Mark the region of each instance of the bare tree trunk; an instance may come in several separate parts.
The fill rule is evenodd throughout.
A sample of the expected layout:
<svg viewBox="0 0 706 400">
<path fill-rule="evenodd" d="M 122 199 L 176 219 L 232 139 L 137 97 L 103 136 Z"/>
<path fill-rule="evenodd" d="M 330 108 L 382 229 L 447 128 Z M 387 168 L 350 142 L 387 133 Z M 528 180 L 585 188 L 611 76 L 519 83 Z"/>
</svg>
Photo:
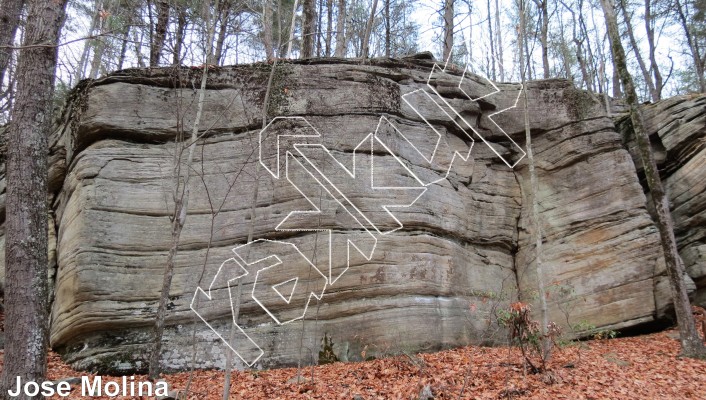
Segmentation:
<svg viewBox="0 0 706 400">
<path fill-rule="evenodd" d="M 656 224 L 659 231 L 673 301 L 679 329 L 682 355 L 688 357 L 706 358 L 706 349 L 696 329 L 684 277 L 686 273 L 681 259 L 679 255 L 673 229 L 673 221 L 670 213 L 668 199 L 664 190 L 648 136 L 644 129 L 637 96 L 632 78 L 628 70 L 624 51 L 620 38 L 613 0 L 601 0 L 607 28 L 614 54 L 615 68 L 619 71 L 629 109 L 633 129 L 649 189 L 655 208 Z"/>
<path fill-rule="evenodd" d="M 444 9 L 444 40 L 443 57 L 444 61 L 448 61 L 452 53 L 454 42 L 453 44 L 454 24 L 454 0 L 445 0 Z"/>
<path fill-rule="evenodd" d="M 302 45 L 301 58 L 309 58 L 313 57 L 314 51 L 314 40 L 316 20 L 315 0 L 303 0 L 303 14 L 302 37 Z"/>
<path fill-rule="evenodd" d="M 684 31 L 692 58 L 694 63 L 694 68 L 696 72 L 700 92 L 706 92 L 706 78 L 704 75 L 705 63 L 701 56 L 698 43 L 693 36 L 689 21 L 686 16 L 684 10 L 681 0 L 675 0 L 675 3 L 681 25 Z"/>
<path fill-rule="evenodd" d="M 272 30 L 273 12 L 272 7 L 271 0 L 263 0 L 263 14 L 262 18 L 263 30 L 263 42 L 265 49 L 266 56 L 267 60 L 272 60 L 274 57 L 274 50 Z"/>
<path fill-rule="evenodd" d="M 651 96 L 653 101 L 658 101 L 661 99 L 661 95 L 663 84 L 663 79 L 659 70 L 659 66 L 656 60 L 656 46 L 654 34 L 654 23 L 651 10 L 652 0 L 644 0 L 645 8 L 645 24 L 647 40 L 648 42 L 649 56 L 652 72 L 654 76 L 654 86 L 651 91 Z"/>
<path fill-rule="evenodd" d="M 390 58 L 391 56 L 391 37 L 390 14 L 390 0 L 385 0 L 385 57 Z"/>
<path fill-rule="evenodd" d="M 576 12 L 573 8 L 573 5 L 569 5 L 560 0 L 561 3 L 564 7 L 572 16 L 572 40 L 576 47 L 576 58 L 584 84 L 589 92 L 593 92 L 589 73 L 583 54 L 583 41 L 585 38 L 580 38 L 577 28 L 578 23 L 577 22 Z M 579 12 L 581 12 L 581 6 L 582 2 L 580 0 L 579 5 Z"/>
<path fill-rule="evenodd" d="M 333 0 L 327 0 L 326 6 L 327 8 L 327 30 L 325 38 L 325 56 L 330 58 L 332 49 L 331 47 L 332 45 L 332 40 L 333 26 L 332 28 L 333 20 Z"/>
<path fill-rule="evenodd" d="M 172 65 L 177 66 L 181 65 L 181 54 L 183 45 L 186 26 L 187 23 L 185 5 L 177 3 L 176 7 L 177 21 L 177 25 L 175 35 L 175 42 L 172 57 Z M 220 57 L 216 58 L 220 60 Z"/>
<path fill-rule="evenodd" d="M 346 0 L 338 0 L 338 7 L 336 27 L 336 42 L 335 57 L 345 57 L 346 53 L 345 27 L 346 11 Z"/>
<path fill-rule="evenodd" d="M 289 31 L 287 47 L 286 54 L 286 58 L 291 58 L 291 55 L 294 38 L 296 22 L 296 14 L 298 7 L 298 0 L 294 0 L 291 19 L 291 23 Z"/>
<path fill-rule="evenodd" d="M 24 5 L 25 0 L 3 0 L 0 9 L 0 46 L 4 46 L 9 47 L 13 46 L 16 34 L 20 21 L 21 12 Z M 0 91 L 2 91 L 4 78 L 8 68 L 11 58 L 12 50 L 7 48 L 0 47 Z"/>
<path fill-rule="evenodd" d="M 504 58 L 503 53 L 503 45 L 501 25 L 501 17 L 499 5 L 499 0 L 495 0 L 495 35 L 497 42 L 495 51 L 496 50 L 498 61 L 499 76 L 501 81 L 505 81 L 505 74 L 503 62 Z"/>
<path fill-rule="evenodd" d="M 540 22 L 540 42 L 542 51 L 543 79 L 549 79 L 550 75 L 550 71 L 548 53 L 548 25 L 549 21 L 548 8 L 548 0 L 533 0 L 539 12 Z"/>
<path fill-rule="evenodd" d="M 490 47 L 490 61 L 491 69 L 490 74 L 493 81 L 497 80 L 496 79 L 496 60 L 495 41 L 494 37 L 492 20 L 491 15 L 491 4 L 490 0 L 487 0 L 487 13 L 488 31 Z"/>
<path fill-rule="evenodd" d="M 117 66 L 117 70 L 122 70 L 126 56 L 127 52 L 127 45 L 129 40 L 130 26 L 127 26 L 124 31 L 123 36 L 121 40 L 121 48 L 118 60 Z"/>
<path fill-rule="evenodd" d="M 622 93 L 619 73 L 616 67 L 612 68 L 613 72 L 612 81 L 612 92 L 613 98 L 617 99 L 622 98 Z M 613 50 L 612 46 L 609 46 L 611 50 L 611 60 L 615 66 L 615 55 L 613 54 Z"/>
<path fill-rule="evenodd" d="M 626 0 L 620 0 L 620 6 L 624 19 L 629 40 L 644 79 L 651 94 L 654 94 L 655 90 L 655 85 L 642 57 L 633 31 L 630 14 L 628 12 L 626 4 Z"/>
<path fill-rule="evenodd" d="M 48 251 L 47 174 L 48 138 L 52 125 L 52 105 L 58 49 L 57 45 L 64 20 L 67 0 L 55 1 L 27 0 L 28 13 L 23 46 L 37 46 L 20 50 L 17 63 L 17 95 L 11 122 L 7 131 L 7 161 L 6 165 L 7 187 L 6 209 L 5 300 L 5 347 L 0 392 L 4 397 L 16 384 L 16 380 L 41 382 L 45 379 L 47 364 L 48 332 Z M 25 399 L 36 398 L 22 394 L 14 399 Z"/>
<path fill-rule="evenodd" d="M 169 22 L 169 14 L 170 8 L 168 0 L 157 0 L 157 21 L 155 25 L 154 32 L 152 39 L 150 51 L 150 67 L 155 67 L 159 66 L 161 55 L 166 39 L 167 30 Z"/>
<path fill-rule="evenodd" d="M 316 44 L 316 56 L 321 57 L 322 48 L 322 44 L 321 40 L 322 36 L 322 29 L 323 7 L 323 0 L 318 0 L 318 4 L 317 25 L 315 30 Z"/>
<path fill-rule="evenodd" d="M 582 57 L 586 73 L 588 89 L 591 92 L 596 92 L 595 87 L 595 59 L 593 55 L 589 33 L 584 18 L 584 13 L 583 0 L 578 1 L 579 6 L 578 19 L 582 37 L 586 42 L 586 55 L 588 56 L 588 60 Z M 589 65 L 594 67 L 591 71 L 588 67 Z"/>
<path fill-rule="evenodd" d="M 88 57 L 92 47 L 95 47 L 96 40 L 94 39 L 92 40 L 86 40 L 83 49 L 81 57 L 79 60 L 79 64 L 75 71 L 75 81 L 77 82 L 84 78 L 84 73 L 88 61 Z M 100 23 L 100 3 L 96 1 L 95 5 L 94 14 L 92 18 L 91 25 L 89 32 L 90 35 L 94 35 Z"/>
<path fill-rule="evenodd" d="M 542 335 L 542 341 L 541 345 L 543 366 L 548 359 L 551 353 L 551 342 L 547 336 L 548 318 L 548 314 L 546 294 L 544 283 L 542 260 L 542 240 L 541 223 L 539 217 L 539 207 L 537 198 L 539 191 L 531 142 L 531 133 L 529 121 L 528 100 L 526 81 L 526 74 L 523 67 L 525 54 L 524 56 L 521 45 L 520 50 L 519 54 L 521 78 L 523 86 L 524 96 L 524 119 L 527 159 L 530 178 L 530 197 L 531 205 L 530 218 L 532 229 L 532 234 L 535 244 L 535 269 L 537 277 L 537 286 L 539 294 L 541 321 L 540 331 Z M 520 33 L 519 42 L 527 42 L 527 37 L 524 36 L 526 27 L 526 0 L 520 0 Z"/>
<path fill-rule="evenodd" d="M 138 67 L 142 68 L 146 68 L 144 57 L 142 53 L 142 41 L 144 37 L 144 31 L 142 30 L 133 29 L 133 39 L 135 46 L 135 52 L 137 60 Z M 138 31 L 140 31 L 140 35 L 138 38 Z"/>
<path fill-rule="evenodd" d="M 226 0 L 220 7 L 216 21 L 218 21 L 218 35 L 216 42 L 214 57 L 214 64 L 218 65 L 222 65 L 225 57 L 224 50 L 225 38 L 226 40 L 228 29 L 228 23 L 231 13 L 231 4 Z"/>
<path fill-rule="evenodd" d="M 171 244 L 163 274 L 163 280 L 154 327 L 154 346 L 150 355 L 149 366 L 149 378 L 153 380 L 159 378 L 161 367 L 160 363 L 162 344 L 167 307 L 179 244 L 181 233 L 185 224 L 188 211 L 188 204 L 190 196 L 190 181 L 194 150 L 199 137 L 199 127 L 203 110 L 209 65 L 212 64 L 213 44 L 215 33 L 215 20 L 211 15 L 210 10 L 207 6 L 204 18 L 207 29 L 207 36 L 205 45 L 206 53 L 198 97 L 197 108 L 188 142 L 188 154 L 186 162 L 182 165 L 184 142 L 175 140 L 174 186 L 173 195 L 174 207 L 172 215 L 172 227 Z M 215 0 L 215 9 L 218 10 L 219 0 Z"/>
<path fill-rule="evenodd" d="M 106 45 L 104 36 L 96 39 L 93 51 L 93 59 L 91 63 L 91 68 L 88 77 L 92 79 L 96 79 L 100 73 L 100 69 Z M 113 5 L 110 0 L 103 0 L 99 11 L 105 12 L 110 15 Z M 104 18 L 100 18 L 98 35 L 102 35 L 106 33 L 106 21 Z"/>
<path fill-rule="evenodd" d="M 373 0 L 371 11 L 366 26 L 362 43 L 362 50 L 361 57 L 365 59 L 369 56 L 369 43 L 375 16 L 376 15 L 378 0 Z"/>
</svg>

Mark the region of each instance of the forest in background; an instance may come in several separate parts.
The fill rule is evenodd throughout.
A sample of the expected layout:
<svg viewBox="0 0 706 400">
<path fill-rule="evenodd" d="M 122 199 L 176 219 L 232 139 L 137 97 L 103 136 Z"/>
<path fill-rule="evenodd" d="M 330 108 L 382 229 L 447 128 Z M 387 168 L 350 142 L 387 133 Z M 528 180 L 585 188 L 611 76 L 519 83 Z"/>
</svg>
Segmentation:
<svg viewBox="0 0 706 400">
<path fill-rule="evenodd" d="M 520 81 L 518 42 L 520 4 L 515 0 L 472 1 L 468 0 L 211 0 L 70 0 L 67 5 L 65 25 L 61 34 L 56 84 L 58 97 L 62 96 L 81 79 L 94 78 L 123 68 L 204 64 L 208 31 L 213 29 L 213 48 L 208 65 L 226 65 L 248 63 L 277 58 L 346 57 L 397 57 L 428 50 L 443 61 L 451 54 L 453 63 L 470 66 L 473 71 L 496 81 Z M 706 91 L 704 68 L 706 64 L 706 0 L 618 0 L 615 5 L 630 72 L 635 78 L 638 94 L 643 101 L 655 101 L 672 95 Z M 528 79 L 567 78 L 585 90 L 618 98 L 621 93 L 617 72 L 612 66 L 612 55 L 599 1 L 595 0 L 527 0 L 523 47 Z M 0 123 L 6 122 L 15 97 L 16 52 L 8 51 L 22 43 L 26 13 L 23 0 L 3 0 L 0 18 L 4 23 L 0 30 Z"/>
</svg>

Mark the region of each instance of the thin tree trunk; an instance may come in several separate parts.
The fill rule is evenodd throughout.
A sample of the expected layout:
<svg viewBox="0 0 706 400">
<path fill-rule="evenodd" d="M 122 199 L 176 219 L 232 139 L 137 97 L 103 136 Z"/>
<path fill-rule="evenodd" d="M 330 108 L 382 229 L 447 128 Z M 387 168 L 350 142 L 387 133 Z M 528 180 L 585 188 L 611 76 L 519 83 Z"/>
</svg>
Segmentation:
<svg viewBox="0 0 706 400">
<path fill-rule="evenodd" d="M 84 77 L 84 72 L 88 61 L 88 57 L 92 47 L 95 47 L 96 39 L 91 40 L 86 40 L 83 49 L 81 57 L 79 60 L 79 64 L 75 71 L 75 81 L 78 82 Z M 89 31 L 90 35 L 94 35 L 100 23 L 100 17 L 99 13 L 100 9 L 100 3 L 96 1 L 95 5 L 94 14 L 91 22 L 91 26 Z"/>
<path fill-rule="evenodd" d="M 373 0 L 371 11 L 366 26 L 363 39 L 362 46 L 362 50 L 361 57 L 365 59 L 369 57 L 369 51 L 370 39 L 375 16 L 377 11 L 378 0 Z"/>
<path fill-rule="evenodd" d="M 533 0 L 539 12 L 538 12 L 540 19 L 540 41 L 542 53 L 543 77 L 545 79 L 549 79 L 550 73 L 548 50 L 549 46 L 548 41 L 548 25 L 549 21 L 548 8 L 548 0 Z"/>
<path fill-rule="evenodd" d="M 129 40 L 130 26 L 128 25 L 125 29 L 123 36 L 121 40 L 121 48 L 118 60 L 117 66 L 117 70 L 122 70 L 126 56 L 127 52 L 127 45 Z"/>
<path fill-rule="evenodd" d="M 291 58 L 292 46 L 293 46 L 295 30 L 296 22 L 296 14 L 298 7 L 298 0 L 294 0 L 291 19 L 291 23 L 289 31 L 287 47 L 286 54 L 286 58 Z"/>
<path fill-rule="evenodd" d="M 231 10 L 229 2 L 225 2 L 220 8 L 217 20 L 218 21 L 219 29 L 218 36 L 216 40 L 215 52 L 213 57 L 215 65 L 222 65 L 225 60 L 224 48 L 225 40 L 227 36 L 228 28 L 228 23 L 230 16 Z"/>
<path fill-rule="evenodd" d="M 331 53 L 333 26 L 332 28 L 333 20 L 333 0 L 327 0 L 327 30 L 325 38 L 325 56 L 330 58 Z"/>
<path fill-rule="evenodd" d="M 541 225 L 539 217 L 539 207 L 537 198 L 539 191 L 531 142 L 531 133 L 529 121 L 528 100 L 526 81 L 526 74 L 523 67 L 520 68 L 524 94 L 524 121 L 527 159 L 530 178 L 530 195 L 531 207 L 530 218 L 532 229 L 532 234 L 535 244 L 535 269 L 537 277 L 537 286 L 539 294 L 541 321 L 540 332 L 542 336 L 541 346 L 542 350 L 542 362 L 543 366 L 549 358 L 551 351 L 551 342 L 547 336 L 548 318 L 548 312 L 544 282 L 542 259 L 542 238 Z M 524 36 L 526 25 L 526 8 L 525 0 L 520 0 L 520 33 L 519 42 L 527 42 L 527 37 Z M 520 66 L 524 65 L 524 56 L 521 45 L 519 51 Z"/>
<path fill-rule="evenodd" d="M 454 19 L 454 0 L 445 0 L 444 11 L 444 42 L 443 57 L 444 61 L 448 61 L 452 53 L 453 49 Z"/>
<path fill-rule="evenodd" d="M 104 37 L 96 38 L 93 53 L 93 59 L 91 63 L 91 68 L 88 77 L 92 79 L 96 79 L 100 73 L 100 69 L 106 45 Z M 109 16 L 112 9 L 112 3 L 108 0 L 103 0 L 102 2 L 100 11 L 105 11 Z M 105 26 L 107 21 L 101 17 L 99 25 L 99 35 L 102 35 L 107 31 Z"/>
<path fill-rule="evenodd" d="M 345 27 L 346 9 L 346 0 L 338 0 L 338 8 L 336 26 L 336 43 L 335 56 L 341 58 L 345 57 L 346 53 Z"/>
<path fill-rule="evenodd" d="M 154 32 L 150 50 L 150 67 L 155 67 L 159 66 L 161 55 L 166 39 L 167 30 L 169 22 L 169 12 L 170 8 L 168 0 L 161 0 L 157 2 L 157 21 L 154 28 Z"/>
<path fill-rule="evenodd" d="M 666 268 L 679 329 L 682 354 L 687 357 L 695 357 L 702 358 L 706 357 L 706 349 L 696 329 L 684 279 L 685 273 L 684 267 L 678 251 L 673 229 L 673 222 L 669 208 L 669 202 L 663 187 L 649 139 L 643 125 L 642 118 L 638 105 L 638 100 L 633 81 L 628 69 L 624 51 L 620 38 L 613 0 L 601 0 L 607 28 L 614 54 L 615 68 L 619 71 L 630 113 L 632 125 L 640 156 L 655 209 L 656 224 L 659 231 L 665 259 Z"/>
<path fill-rule="evenodd" d="M 144 38 L 144 31 L 140 29 L 140 37 L 138 37 L 138 30 L 133 29 L 133 40 L 135 44 L 135 51 L 137 62 L 139 68 L 146 68 L 144 57 L 142 53 L 142 41 Z"/>
<path fill-rule="evenodd" d="M 207 43 L 205 43 L 206 53 L 198 97 L 197 108 L 188 143 L 188 154 L 186 162 L 182 167 L 182 156 L 184 143 L 175 141 L 174 189 L 173 193 L 174 207 L 172 217 L 172 227 L 171 244 L 163 274 L 163 281 L 154 327 L 154 346 L 150 355 L 149 366 L 149 378 L 155 380 L 159 377 L 161 369 L 160 365 L 162 344 L 167 307 L 175 265 L 175 261 L 178 251 L 180 236 L 186 221 L 190 191 L 191 168 L 193 161 L 193 155 L 199 135 L 199 127 L 203 111 L 209 65 L 213 63 L 212 57 L 213 51 L 213 42 L 215 34 L 215 21 L 210 14 L 210 9 L 206 8 L 206 14 L 204 18 L 207 28 Z M 215 9 L 218 10 L 219 0 L 215 0 Z"/>
<path fill-rule="evenodd" d="M 314 51 L 314 40 L 316 20 L 315 4 L 315 0 L 303 0 L 303 14 L 302 37 L 302 45 L 301 58 L 309 58 L 313 57 Z"/>
<path fill-rule="evenodd" d="M 654 23 L 651 10 L 651 0 L 644 0 L 645 8 L 645 23 L 647 40 L 648 42 L 649 56 L 652 72 L 654 76 L 654 86 L 651 90 L 651 96 L 653 101 L 658 101 L 661 99 L 661 95 L 663 84 L 663 79 L 659 70 L 659 66 L 656 60 L 656 46 L 654 34 Z"/>
<path fill-rule="evenodd" d="M 266 57 L 268 61 L 274 59 L 274 50 L 272 30 L 273 12 L 272 7 L 271 0 L 263 0 L 263 14 L 262 18 L 263 30 L 263 44 L 265 48 Z"/>
<path fill-rule="evenodd" d="M 633 31 L 630 14 L 628 12 L 626 4 L 626 0 L 620 0 L 620 6 L 624 19 L 629 40 L 644 79 L 651 94 L 654 94 L 655 90 L 655 85 L 642 57 Z"/>
<path fill-rule="evenodd" d="M 613 98 L 617 99 L 622 98 L 622 93 L 619 73 L 616 67 L 612 68 L 613 72 L 612 81 L 612 92 Z M 611 60 L 615 66 L 615 57 L 613 53 L 613 49 L 612 46 L 609 46 L 611 51 Z"/>
<path fill-rule="evenodd" d="M 583 55 L 583 40 L 586 38 L 580 38 L 577 29 L 577 23 L 576 10 L 575 12 L 572 5 L 568 5 L 564 2 L 560 1 L 563 6 L 572 16 L 572 40 L 576 47 L 576 51 L 575 54 L 583 82 L 589 92 L 592 92 L 590 77 L 588 71 Z M 583 1 L 579 1 L 579 13 L 582 2 Z"/>
<path fill-rule="evenodd" d="M 491 77 L 494 82 L 496 79 L 496 60 L 495 41 L 494 37 L 492 20 L 491 15 L 491 4 L 490 0 L 487 0 L 487 13 L 488 31 L 490 47 L 490 55 Z"/>
<path fill-rule="evenodd" d="M 322 45 L 321 39 L 322 35 L 321 27 L 322 29 L 323 7 L 323 0 L 318 0 L 318 6 L 317 25 L 315 30 L 316 36 L 315 34 L 316 40 L 316 56 L 321 58 Z"/>
<path fill-rule="evenodd" d="M 685 14 L 681 0 L 675 0 L 675 3 L 679 18 L 686 37 L 689 48 L 694 64 L 694 68 L 696 72 L 700 92 L 706 92 L 706 78 L 704 75 L 704 60 L 702 60 L 698 43 L 693 36 L 689 22 Z"/>
<path fill-rule="evenodd" d="M 505 80 L 505 73 L 503 64 L 504 60 L 503 51 L 503 45 L 501 25 L 501 17 L 499 5 L 499 0 L 495 0 L 495 35 L 497 42 L 495 48 L 498 60 L 498 67 L 500 80 L 503 81 Z"/>
<path fill-rule="evenodd" d="M 4 46 L 9 47 L 13 46 L 18 26 L 19 26 L 21 13 L 25 2 L 24 0 L 3 0 L 0 9 L 0 46 Z M 4 48 L 0 47 L 0 91 L 2 90 L 5 75 L 8 69 L 11 58 L 12 50 L 8 48 Z"/>
<path fill-rule="evenodd" d="M 587 27 L 583 16 L 584 14 L 583 0 L 579 0 L 579 11 L 578 15 L 579 27 L 581 31 L 582 36 L 586 41 L 586 52 L 588 59 L 583 58 L 584 65 L 586 68 L 587 77 L 589 86 L 588 90 L 591 92 L 596 92 L 595 87 L 595 58 L 594 58 L 589 35 Z M 593 69 L 589 71 L 588 67 L 589 65 L 593 67 Z"/>
<path fill-rule="evenodd" d="M 177 25 L 175 35 L 175 42 L 172 57 L 172 65 L 177 66 L 181 65 L 181 54 L 183 45 L 186 26 L 187 23 L 185 6 L 177 3 L 176 7 L 177 19 Z M 220 56 L 216 59 L 219 60 Z"/>
<path fill-rule="evenodd" d="M 385 57 L 390 58 L 391 56 L 391 37 L 390 14 L 390 0 L 385 0 Z"/>
<path fill-rule="evenodd" d="M 10 388 L 14 389 L 18 377 L 25 381 L 42 382 L 46 376 L 48 339 L 48 239 L 47 174 L 48 138 L 52 125 L 52 102 L 58 54 L 58 43 L 65 16 L 66 0 L 59 1 L 29 0 L 27 4 L 28 14 L 23 46 L 48 45 L 22 49 L 19 53 L 16 73 L 17 95 L 11 122 L 7 131 L 7 157 L 6 166 L 7 186 L 5 234 L 6 241 L 5 266 L 6 285 L 5 290 L 5 338 L 4 363 L 0 380 L 0 391 L 4 398 Z M 35 397 L 21 394 L 14 399 L 30 399 Z"/>
</svg>

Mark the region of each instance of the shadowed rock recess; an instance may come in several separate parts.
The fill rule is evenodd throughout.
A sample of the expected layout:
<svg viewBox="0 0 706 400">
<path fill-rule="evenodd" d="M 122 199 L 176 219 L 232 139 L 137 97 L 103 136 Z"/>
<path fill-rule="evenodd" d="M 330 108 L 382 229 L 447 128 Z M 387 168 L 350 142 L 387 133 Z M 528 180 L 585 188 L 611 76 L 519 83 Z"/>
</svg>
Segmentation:
<svg viewBox="0 0 706 400">
<path fill-rule="evenodd" d="M 223 367 L 227 348 L 215 333 L 189 308 L 197 287 L 213 291 L 201 312 L 215 330 L 228 337 L 232 321 L 228 282 L 242 273 L 233 261 L 233 249 L 246 243 L 248 236 L 290 243 L 260 241 L 239 255 L 249 262 L 275 254 L 282 260 L 255 282 L 255 272 L 242 279 L 239 324 L 264 352 L 254 368 L 315 363 L 331 348 L 337 359 L 344 360 L 505 340 L 487 320 L 496 308 L 518 298 L 535 303 L 537 282 L 529 225 L 529 178 L 526 158 L 509 168 L 522 154 L 498 126 L 524 149 L 524 104 L 490 118 L 492 114 L 512 106 L 520 94 L 518 84 L 497 84 L 498 93 L 488 81 L 459 69 L 434 73 L 426 86 L 435 62 L 427 55 L 396 60 L 378 59 L 364 63 L 335 59 L 277 63 L 266 117 L 304 116 L 311 126 L 298 119 L 276 119 L 267 129 L 261 153 L 258 149 L 266 88 L 272 65 L 262 63 L 210 70 L 191 172 L 188 214 L 180 242 L 166 323 L 163 365 L 170 370 Z M 51 346 L 76 368 L 108 373 L 144 370 L 171 236 L 176 137 L 189 137 L 197 112 L 201 70 L 184 68 L 119 71 L 98 80 L 81 82 L 69 97 L 50 139 L 50 204 Z M 609 116 L 600 100 L 561 79 L 528 83 L 529 114 L 539 186 L 539 206 L 544 239 L 542 259 L 552 320 L 564 325 L 585 321 L 599 329 L 637 328 L 670 321 L 669 290 L 658 236 L 633 155 L 629 121 L 619 115 Z M 696 300 L 706 303 L 706 97 L 677 97 L 643 107 L 671 202 L 679 246 Z M 320 294 L 326 287 L 321 301 L 312 298 L 303 319 L 280 325 L 253 299 L 252 293 L 282 323 L 302 314 L 309 292 Z M 330 184 L 314 181 L 309 160 L 318 165 Z M 467 162 L 457 156 L 446 175 L 455 151 L 465 156 L 472 144 L 468 134 L 475 140 Z M 389 208 L 398 221 L 384 211 L 383 205 L 407 205 L 422 193 L 410 207 Z M 3 174 L 0 212 L 4 221 L 5 180 Z M 369 260 L 348 243 L 356 244 L 364 252 L 375 247 Z M 374 189 L 368 176 L 372 164 Z"/>
</svg>

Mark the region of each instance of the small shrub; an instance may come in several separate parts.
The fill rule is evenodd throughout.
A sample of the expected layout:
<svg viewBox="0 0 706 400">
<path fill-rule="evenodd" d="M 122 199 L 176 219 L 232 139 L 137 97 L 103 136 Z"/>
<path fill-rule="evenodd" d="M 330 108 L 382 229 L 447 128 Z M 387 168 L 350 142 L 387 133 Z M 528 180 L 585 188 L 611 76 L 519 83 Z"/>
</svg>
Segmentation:
<svg viewBox="0 0 706 400">
<path fill-rule="evenodd" d="M 546 364 L 550 354 L 549 347 L 556 344 L 556 339 L 561 335 L 561 330 L 559 326 L 552 322 L 548 323 L 544 335 L 541 331 L 539 323 L 531 318 L 531 307 L 528 303 L 517 302 L 510 304 L 509 308 L 502 310 L 498 313 L 498 322 L 509 329 L 509 338 L 511 343 L 515 343 L 520 347 L 524 361 L 533 373 L 542 372 L 546 370 Z"/>
</svg>

